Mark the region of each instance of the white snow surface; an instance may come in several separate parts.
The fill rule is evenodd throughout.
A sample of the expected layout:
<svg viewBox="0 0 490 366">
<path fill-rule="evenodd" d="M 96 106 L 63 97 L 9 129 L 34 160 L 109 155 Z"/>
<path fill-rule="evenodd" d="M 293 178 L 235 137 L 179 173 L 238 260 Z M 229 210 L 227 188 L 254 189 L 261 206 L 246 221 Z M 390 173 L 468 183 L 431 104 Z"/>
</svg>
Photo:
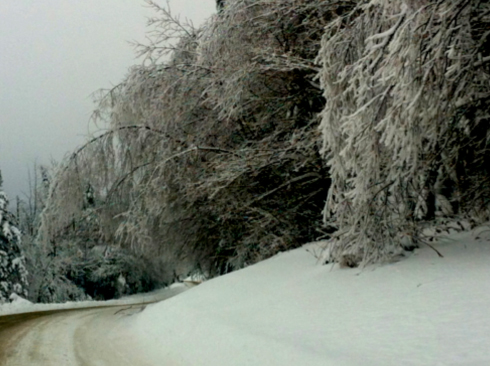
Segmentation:
<svg viewBox="0 0 490 366">
<path fill-rule="evenodd" d="M 84 313 L 74 312 L 41 318 L 27 335 L 19 334 L 12 346 L 19 355 L 30 360 L 29 344 L 40 352 L 41 334 L 48 348 L 42 353 L 58 361 L 49 364 L 78 364 L 81 359 L 99 364 L 136 365 L 208 366 L 294 366 L 341 366 L 446 365 L 489 366 L 490 359 L 490 228 L 486 227 L 467 233 L 453 234 L 433 245 L 445 256 L 441 258 L 427 246 L 397 262 L 360 269 L 344 269 L 331 265 L 320 266 L 314 254 L 320 244 L 313 243 L 225 276 L 208 281 L 185 292 L 185 285 L 177 285 L 156 292 L 113 301 L 40 305 L 32 304 L 19 297 L 13 298 L 13 303 L 0 306 L 0 314 L 34 311 L 137 304 L 166 298 L 176 293 L 181 294 L 159 303 L 116 311 L 96 309 Z M 79 350 L 70 356 L 66 353 L 69 349 Z"/>
<path fill-rule="evenodd" d="M 143 312 L 124 320 L 131 333 L 155 365 L 209 366 L 276 365 L 284 366 L 417 365 L 450 365 L 490 366 L 490 228 L 481 228 L 469 233 L 453 234 L 435 245 L 445 258 L 439 258 L 433 249 L 424 247 L 399 262 L 360 269 L 343 269 L 331 265 L 321 266 L 313 254 L 316 244 L 310 244 L 302 248 L 279 255 L 253 266 L 206 282 L 166 301 L 148 306 Z"/>
</svg>

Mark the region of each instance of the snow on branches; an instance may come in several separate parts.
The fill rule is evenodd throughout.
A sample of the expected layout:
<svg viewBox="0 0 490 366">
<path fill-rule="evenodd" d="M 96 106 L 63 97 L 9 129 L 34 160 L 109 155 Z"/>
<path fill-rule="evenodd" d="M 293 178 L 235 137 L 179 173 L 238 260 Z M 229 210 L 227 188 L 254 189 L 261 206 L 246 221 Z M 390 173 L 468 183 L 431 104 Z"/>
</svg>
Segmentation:
<svg viewBox="0 0 490 366">
<path fill-rule="evenodd" d="M 324 210 L 325 220 L 335 220 L 340 228 L 329 250 L 331 260 L 342 261 L 347 259 L 355 265 L 377 261 L 398 253 L 404 245 L 416 245 L 421 221 L 434 219 L 438 215 L 478 216 L 479 221 L 488 219 L 490 157 L 488 152 L 490 83 L 489 60 L 490 4 L 475 0 L 405 1 L 373 0 L 361 3 L 346 16 L 335 19 L 327 26 L 318 59 L 322 67 L 319 77 L 327 103 L 322 113 L 323 153 L 331 169 L 333 184 Z"/>
<path fill-rule="evenodd" d="M 178 21 L 167 8 L 161 8 L 150 2 L 157 12 L 149 38 L 149 45 L 137 48 L 145 59 L 145 64 L 133 68 L 119 86 L 99 96 L 94 120 L 109 131 L 96 137 L 74 153 L 58 171 L 43 218 L 45 242 L 64 234 L 64 230 L 79 226 L 84 209 L 83 193 L 88 184 L 94 189 L 97 216 L 106 222 L 100 226 L 110 240 L 126 248 L 147 253 L 153 257 L 173 252 L 192 260 L 200 256 L 218 272 L 241 267 L 287 248 L 315 238 L 321 222 L 321 207 L 328 188 L 324 165 L 319 154 L 318 114 L 324 104 L 319 85 L 314 79 L 319 68 L 314 65 L 324 27 L 337 10 L 353 3 L 342 1 L 330 6 L 327 0 L 312 4 L 304 0 L 228 0 L 224 8 L 198 30 Z"/>
<path fill-rule="evenodd" d="M 8 205 L 8 200 L 6 194 L 0 190 L 0 304 L 8 302 L 14 293 L 20 296 L 27 297 L 27 271 L 25 268 L 25 260 L 19 247 L 21 238 L 21 234 L 13 222 L 13 216 L 7 211 Z"/>
<path fill-rule="evenodd" d="M 152 258 L 172 253 L 195 263 L 205 258 L 217 273 L 238 268 L 327 233 L 319 227 L 324 199 L 329 190 L 324 213 L 325 221 L 339 228 L 330 248 L 331 259 L 353 266 L 381 260 L 419 243 L 420 223 L 444 216 L 478 216 L 476 220 L 484 220 L 490 196 L 490 156 L 487 152 L 490 49 L 489 4 L 474 0 L 338 1 L 326 0 L 231 0 L 199 30 L 173 16 L 169 8 L 147 2 L 157 11 L 148 45 L 137 48 L 146 61 L 132 69 L 120 85 L 98 96 L 94 121 L 108 129 L 79 149 L 58 169 L 43 217 L 44 242 L 51 243 L 75 228 L 93 238 L 93 243 L 111 242 Z"/>
</svg>

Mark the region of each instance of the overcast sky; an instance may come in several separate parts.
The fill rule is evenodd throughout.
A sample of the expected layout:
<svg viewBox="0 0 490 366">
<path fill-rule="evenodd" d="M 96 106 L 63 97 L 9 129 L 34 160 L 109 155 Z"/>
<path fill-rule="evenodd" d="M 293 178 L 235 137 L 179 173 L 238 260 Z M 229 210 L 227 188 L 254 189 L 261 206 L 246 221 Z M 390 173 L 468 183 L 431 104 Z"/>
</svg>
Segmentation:
<svg viewBox="0 0 490 366">
<path fill-rule="evenodd" d="M 4 189 L 11 199 L 28 191 L 28 171 L 36 163 L 45 164 L 54 159 L 58 161 L 84 142 L 89 132 L 88 121 L 93 108 L 90 94 L 101 88 L 108 88 L 120 82 L 130 66 L 141 62 L 135 58 L 133 48 L 127 41 L 143 41 L 146 29 L 146 17 L 154 15 L 141 0 L 0 0 L 0 167 L 4 180 Z M 215 12 L 215 0 L 171 0 L 171 7 L 174 12 L 191 19 L 196 26 Z"/>
</svg>

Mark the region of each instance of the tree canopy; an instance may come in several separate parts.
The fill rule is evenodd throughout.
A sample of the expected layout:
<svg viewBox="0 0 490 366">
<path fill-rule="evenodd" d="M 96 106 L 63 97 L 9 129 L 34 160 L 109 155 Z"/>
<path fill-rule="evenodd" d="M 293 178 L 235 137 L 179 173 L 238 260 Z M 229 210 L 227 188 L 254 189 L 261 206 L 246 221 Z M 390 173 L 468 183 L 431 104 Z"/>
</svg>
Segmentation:
<svg viewBox="0 0 490 366">
<path fill-rule="evenodd" d="M 77 238 L 77 246 L 88 250 L 105 245 L 124 251 L 157 268 L 167 268 L 166 279 L 195 269 L 212 275 L 228 272 L 313 240 L 329 239 L 325 259 L 353 267 L 381 261 L 429 242 L 427 227 L 443 227 L 453 220 L 465 220 L 471 225 L 488 220 L 490 157 L 489 153 L 490 45 L 490 5 L 483 1 L 444 0 L 436 1 L 230 0 L 199 29 L 174 17 L 169 8 L 147 0 L 156 12 L 149 25 L 149 43 L 136 48 L 144 63 L 131 68 L 123 81 L 112 90 L 97 92 L 93 121 L 104 129 L 62 162 L 53 177 L 41 222 L 39 239 L 51 254 L 60 245 Z M 157 271 L 151 276 L 163 276 Z"/>
</svg>

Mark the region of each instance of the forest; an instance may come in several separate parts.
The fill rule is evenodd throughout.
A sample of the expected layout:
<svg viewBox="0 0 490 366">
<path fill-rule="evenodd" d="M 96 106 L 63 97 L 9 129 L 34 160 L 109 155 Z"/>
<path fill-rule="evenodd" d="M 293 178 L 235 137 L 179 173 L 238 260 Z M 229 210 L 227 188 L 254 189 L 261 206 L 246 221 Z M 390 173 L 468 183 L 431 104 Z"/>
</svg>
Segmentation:
<svg viewBox="0 0 490 366">
<path fill-rule="evenodd" d="M 92 120 L 101 130 L 57 165 L 35 167 L 29 197 L 14 202 L 15 212 L 7 214 L 8 206 L 0 202 L 0 287 L 11 268 L 24 268 L 12 283 L 20 283 L 32 302 L 53 302 L 91 298 L 104 299 L 157 289 L 195 273 L 209 278 L 236 270 L 309 242 L 323 240 L 326 244 L 318 259 L 345 267 L 363 267 L 384 262 L 421 246 L 431 246 L 434 238 L 449 227 L 463 231 L 490 220 L 490 3 L 479 0 L 339 0 L 219 0 L 218 12 L 199 28 L 175 16 L 168 5 L 146 0 L 155 12 L 148 25 L 148 43 L 134 46 L 140 61 L 115 88 L 95 92 Z M 10 243 L 10 251 L 23 252 L 23 257 L 9 255 L 3 244 Z M 15 285 L 5 285 L 4 301 Z M 16 226 L 15 236 L 6 230 Z"/>
</svg>

